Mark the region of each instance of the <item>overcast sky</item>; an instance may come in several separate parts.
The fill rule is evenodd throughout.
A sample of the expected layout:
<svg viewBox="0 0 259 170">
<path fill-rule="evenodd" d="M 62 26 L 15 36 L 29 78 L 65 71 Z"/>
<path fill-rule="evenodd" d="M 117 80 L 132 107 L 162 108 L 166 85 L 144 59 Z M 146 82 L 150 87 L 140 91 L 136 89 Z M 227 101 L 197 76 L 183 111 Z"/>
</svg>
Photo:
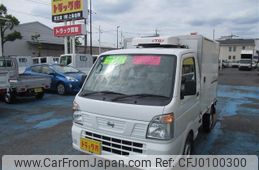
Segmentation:
<svg viewBox="0 0 259 170">
<path fill-rule="evenodd" d="M 170 35 L 189 34 L 192 32 L 197 32 L 209 38 L 213 38 L 213 29 L 215 29 L 215 34 L 216 38 L 227 35 L 234 34 L 242 38 L 259 38 L 259 0 L 92 0 L 94 13 L 93 16 L 93 41 L 96 45 L 98 41 L 98 28 L 100 24 L 102 30 L 101 39 L 102 45 L 107 46 L 115 46 L 116 42 L 116 27 L 120 26 L 119 30 L 123 32 L 123 38 L 153 35 L 157 28 L 159 35 Z M 0 0 L 0 2 L 7 6 L 9 13 L 14 15 L 19 19 L 21 23 L 36 21 L 40 21 L 50 27 L 59 26 L 51 22 L 51 0 Z"/>
</svg>

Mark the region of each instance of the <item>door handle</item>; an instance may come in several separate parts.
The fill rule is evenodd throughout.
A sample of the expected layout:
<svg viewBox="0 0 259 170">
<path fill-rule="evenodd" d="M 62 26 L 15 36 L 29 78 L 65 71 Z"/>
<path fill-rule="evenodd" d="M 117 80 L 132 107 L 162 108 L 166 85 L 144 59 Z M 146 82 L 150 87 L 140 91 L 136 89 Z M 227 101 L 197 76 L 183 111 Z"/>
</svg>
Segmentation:
<svg viewBox="0 0 259 170">
<path fill-rule="evenodd" d="M 198 91 L 196 95 L 198 97 L 200 94 Z"/>
</svg>

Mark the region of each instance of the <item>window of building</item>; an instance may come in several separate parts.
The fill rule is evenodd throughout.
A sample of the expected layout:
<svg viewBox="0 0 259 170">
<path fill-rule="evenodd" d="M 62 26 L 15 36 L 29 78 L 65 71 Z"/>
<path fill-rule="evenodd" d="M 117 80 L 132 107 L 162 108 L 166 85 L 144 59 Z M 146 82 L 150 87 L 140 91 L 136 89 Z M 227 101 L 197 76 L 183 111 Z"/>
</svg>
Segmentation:
<svg viewBox="0 0 259 170">
<path fill-rule="evenodd" d="M 232 47 L 229 47 L 229 52 L 233 51 L 232 50 Z"/>
<path fill-rule="evenodd" d="M 233 60 L 237 59 L 236 58 L 236 56 L 233 56 Z"/>
<path fill-rule="evenodd" d="M 231 60 L 231 56 L 229 56 L 228 59 Z"/>
<path fill-rule="evenodd" d="M 246 47 L 244 46 L 242 48 L 244 51 Z"/>
<path fill-rule="evenodd" d="M 236 46 L 234 46 L 233 49 L 234 53 L 236 50 Z"/>
<path fill-rule="evenodd" d="M 47 58 L 42 58 L 40 59 L 41 63 L 47 63 Z"/>
<path fill-rule="evenodd" d="M 19 63 L 26 63 L 27 61 L 27 59 L 25 58 L 20 58 L 18 59 Z"/>
</svg>

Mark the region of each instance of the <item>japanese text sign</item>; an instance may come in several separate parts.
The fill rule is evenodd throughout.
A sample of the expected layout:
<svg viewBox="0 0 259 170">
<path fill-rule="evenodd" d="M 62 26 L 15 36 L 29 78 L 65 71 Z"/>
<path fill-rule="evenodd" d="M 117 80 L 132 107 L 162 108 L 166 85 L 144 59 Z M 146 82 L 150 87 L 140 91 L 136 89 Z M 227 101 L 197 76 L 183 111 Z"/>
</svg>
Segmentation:
<svg viewBox="0 0 259 170">
<path fill-rule="evenodd" d="M 52 21 L 55 22 L 60 22 L 73 20 L 77 20 L 85 18 L 87 18 L 88 13 L 88 9 L 87 0 L 52 0 Z"/>
<path fill-rule="evenodd" d="M 73 36 L 79 35 L 86 34 L 86 32 L 85 25 L 81 24 L 76 24 L 78 25 L 72 25 L 64 26 L 54 27 L 54 28 L 53 32 L 55 37 Z"/>
</svg>

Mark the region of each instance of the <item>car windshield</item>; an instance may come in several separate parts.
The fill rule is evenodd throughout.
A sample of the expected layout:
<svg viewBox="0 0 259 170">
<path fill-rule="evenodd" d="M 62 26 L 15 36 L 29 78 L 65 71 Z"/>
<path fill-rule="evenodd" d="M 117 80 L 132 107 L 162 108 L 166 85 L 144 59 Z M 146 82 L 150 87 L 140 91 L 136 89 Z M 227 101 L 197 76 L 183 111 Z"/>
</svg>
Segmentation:
<svg viewBox="0 0 259 170">
<path fill-rule="evenodd" d="M 55 65 L 54 65 L 52 66 L 54 70 L 60 73 L 66 74 L 67 73 L 77 73 L 80 71 L 72 67 L 67 66 Z"/>
<path fill-rule="evenodd" d="M 129 101 L 133 97 L 143 100 L 147 100 L 152 98 L 164 100 L 172 97 L 174 83 L 176 64 L 176 56 L 170 55 L 138 55 L 111 55 L 101 56 L 98 60 L 87 80 L 82 90 L 81 94 L 96 94 L 93 96 L 103 95 L 108 94 L 104 92 L 109 92 L 109 96 L 111 93 L 118 95 L 112 97 L 119 97 L 125 100 L 129 97 Z M 119 101 L 114 98 L 110 98 L 111 101 Z M 83 95 L 89 97 L 94 97 L 91 95 Z M 120 96 L 123 94 L 125 96 Z"/>
</svg>

